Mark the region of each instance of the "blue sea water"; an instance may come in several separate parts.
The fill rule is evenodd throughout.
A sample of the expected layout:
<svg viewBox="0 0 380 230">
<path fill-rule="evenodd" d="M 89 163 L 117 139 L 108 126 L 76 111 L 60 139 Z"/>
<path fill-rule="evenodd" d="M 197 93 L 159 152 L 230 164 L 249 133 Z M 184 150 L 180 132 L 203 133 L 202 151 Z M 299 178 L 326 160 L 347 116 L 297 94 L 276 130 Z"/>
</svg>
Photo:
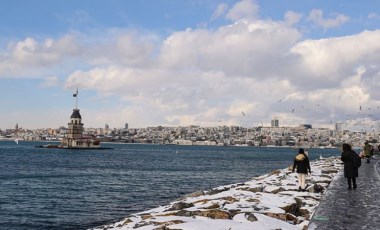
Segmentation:
<svg viewBox="0 0 380 230">
<path fill-rule="evenodd" d="M 114 144 L 103 144 L 103 146 L 115 148 L 110 150 L 67 150 L 34 148 L 43 143 L 29 142 L 22 142 L 17 143 L 2 141 L 0 145 L 0 229 L 85 229 L 118 221 L 129 214 L 164 205 L 186 194 L 201 190 L 207 190 L 217 186 L 247 181 L 253 177 L 267 173 L 273 170 L 288 167 L 297 151 L 291 148 L 185 146 L 162 145 Z M 341 153 L 338 149 L 309 149 L 309 156 L 311 160 L 322 157 L 337 156 Z"/>
</svg>

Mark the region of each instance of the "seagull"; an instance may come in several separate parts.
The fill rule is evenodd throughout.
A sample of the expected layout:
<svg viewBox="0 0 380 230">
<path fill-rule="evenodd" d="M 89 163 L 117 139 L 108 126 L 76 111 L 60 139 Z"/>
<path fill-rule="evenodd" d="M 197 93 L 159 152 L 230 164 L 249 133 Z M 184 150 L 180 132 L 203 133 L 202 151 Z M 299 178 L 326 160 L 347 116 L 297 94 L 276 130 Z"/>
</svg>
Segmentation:
<svg viewBox="0 0 380 230">
<path fill-rule="evenodd" d="M 294 113 L 294 109 L 292 109 L 292 113 Z"/>
<path fill-rule="evenodd" d="M 362 110 L 362 107 L 360 105 L 360 110 Z"/>
<path fill-rule="evenodd" d="M 242 115 L 245 116 L 244 110 L 243 112 L 242 110 Z"/>
</svg>

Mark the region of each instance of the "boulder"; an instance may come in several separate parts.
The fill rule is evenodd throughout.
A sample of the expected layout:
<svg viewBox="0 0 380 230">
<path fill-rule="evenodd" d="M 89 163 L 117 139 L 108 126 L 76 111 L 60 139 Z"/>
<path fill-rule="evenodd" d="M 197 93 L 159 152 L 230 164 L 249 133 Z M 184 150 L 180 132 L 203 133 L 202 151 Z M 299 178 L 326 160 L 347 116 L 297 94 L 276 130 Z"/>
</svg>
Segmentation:
<svg viewBox="0 0 380 230">
<path fill-rule="evenodd" d="M 308 192 L 313 193 L 322 193 L 324 191 L 324 187 L 316 183 L 317 184 L 313 184 L 315 185 L 309 187 L 307 190 Z"/>
<path fill-rule="evenodd" d="M 258 221 L 257 217 L 252 213 L 245 213 L 245 217 L 248 221 L 253 222 Z"/>
<path fill-rule="evenodd" d="M 216 203 L 213 203 L 213 204 L 205 208 L 206 209 L 216 209 L 220 208 L 220 204 Z"/>
<path fill-rule="evenodd" d="M 224 200 L 225 200 L 229 202 L 231 205 L 231 203 L 235 203 L 235 202 L 239 201 L 239 200 L 233 197 L 229 196 L 227 197 L 223 197 L 219 199 Z"/>
<path fill-rule="evenodd" d="M 228 210 L 231 216 L 232 219 L 235 215 L 236 215 L 240 213 L 242 211 L 239 209 L 231 209 L 229 210 Z"/>
<path fill-rule="evenodd" d="M 148 214 L 142 214 L 141 216 L 142 220 L 144 220 L 148 219 L 152 217 L 152 215 Z"/>
<path fill-rule="evenodd" d="M 273 175 L 279 175 L 281 172 L 281 170 L 275 170 L 271 171 L 268 175 L 270 176 Z"/>
<path fill-rule="evenodd" d="M 291 224 L 296 224 L 298 222 L 298 218 L 294 215 L 289 213 L 286 213 L 286 222 L 293 223 Z"/>
<path fill-rule="evenodd" d="M 212 209 L 214 210 L 200 211 L 196 211 L 195 215 L 200 216 L 207 217 L 213 219 L 232 219 L 231 214 L 227 211 L 216 209 Z"/>
<path fill-rule="evenodd" d="M 278 219 L 279 220 L 286 221 L 286 214 L 284 213 L 276 213 L 266 212 L 268 213 L 263 213 L 266 215 L 272 218 Z"/>
<path fill-rule="evenodd" d="M 259 192 L 263 192 L 264 188 L 263 186 L 258 186 L 260 187 L 246 187 L 238 188 L 237 190 L 249 191 L 255 193 Z"/>
<path fill-rule="evenodd" d="M 196 214 L 195 213 L 195 212 L 184 210 L 182 210 L 178 212 L 174 215 L 179 216 L 190 217 Z"/>
<path fill-rule="evenodd" d="M 178 203 L 173 204 L 173 206 L 167 210 L 165 211 L 170 211 L 181 210 L 187 208 L 193 207 L 194 205 L 195 204 L 191 203 L 180 202 Z"/>
<path fill-rule="evenodd" d="M 338 173 L 338 170 L 336 169 L 325 169 L 321 170 L 322 175 L 323 174 L 327 174 Z"/>
<path fill-rule="evenodd" d="M 196 197 L 201 196 L 206 194 L 202 191 L 197 191 L 192 193 L 191 193 L 187 195 L 184 196 L 186 197 Z"/>
<path fill-rule="evenodd" d="M 223 187 L 225 188 L 217 189 L 213 189 L 208 192 L 207 195 L 214 195 L 222 192 L 227 191 L 231 188 L 228 187 Z"/>
</svg>

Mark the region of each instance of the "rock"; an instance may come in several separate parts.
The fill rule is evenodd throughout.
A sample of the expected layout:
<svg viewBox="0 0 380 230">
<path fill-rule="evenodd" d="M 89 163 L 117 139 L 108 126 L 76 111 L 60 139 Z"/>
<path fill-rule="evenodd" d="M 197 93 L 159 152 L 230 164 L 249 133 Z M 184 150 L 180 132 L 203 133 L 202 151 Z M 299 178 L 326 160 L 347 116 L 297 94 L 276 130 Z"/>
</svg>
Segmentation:
<svg viewBox="0 0 380 230">
<path fill-rule="evenodd" d="M 232 218 L 229 212 L 217 209 L 212 209 L 214 210 L 202 211 L 196 211 L 196 214 L 194 215 L 206 217 L 213 219 L 232 219 Z"/>
<path fill-rule="evenodd" d="M 180 203 L 175 203 L 172 207 L 167 210 L 168 211 L 181 210 L 187 208 L 193 207 L 194 205 L 193 203 L 189 203 L 179 202 Z"/>
<path fill-rule="evenodd" d="M 322 193 L 324 191 L 324 187 L 316 183 L 317 184 L 315 184 L 307 189 L 309 191 L 307 192 L 314 193 Z"/>
<path fill-rule="evenodd" d="M 249 202 L 260 203 L 260 200 L 256 198 L 251 198 L 246 201 Z"/>
<path fill-rule="evenodd" d="M 240 213 L 242 211 L 239 209 L 230 209 L 229 212 L 231 216 L 232 219 L 235 215 L 236 215 Z"/>
<path fill-rule="evenodd" d="M 279 207 L 282 209 L 287 213 L 296 214 L 296 213 L 298 210 L 297 203 L 295 202 L 296 203 L 289 204 L 283 207 Z"/>
<path fill-rule="evenodd" d="M 222 192 L 227 191 L 231 188 L 228 187 L 224 187 L 226 188 L 218 189 L 213 189 L 208 192 L 207 195 L 214 195 Z"/>
<path fill-rule="evenodd" d="M 274 175 L 279 175 L 281 172 L 281 170 L 276 170 L 272 171 L 268 174 L 269 176 Z"/>
<path fill-rule="evenodd" d="M 252 213 L 245 213 L 245 217 L 248 221 L 253 222 L 258 221 L 257 217 Z"/>
<path fill-rule="evenodd" d="M 258 186 L 260 187 L 252 187 L 254 188 L 248 187 L 238 188 L 237 190 L 249 191 L 255 193 L 259 192 L 263 192 L 264 191 L 264 187 L 262 186 Z"/>
<path fill-rule="evenodd" d="M 280 192 L 285 191 L 285 189 L 281 187 L 278 187 L 274 189 L 268 189 L 268 191 L 265 190 L 267 189 L 264 189 L 265 192 L 270 192 L 268 193 L 276 194 Z"/>
<path fill-rule="evenodd" d="M 219 198 L 227 201 L 231 204 L 234 203 L 238 201 L 239 201 L 239 200 L 233 197 L 229 196 L 227 197 L 226 197 Z"/>
<path fill-rule="evenodd" d="M 324 177 L 330 179 L 332 179 L 332 176 L 329 174 L 321 174 L 320 177 Z"/>
<path fill-rule="evenodd" d="M 303 206 L 305 205 L 300 198 L 296 197 L 294 199 L 296 202 L 297 208 L 296 209 L 298 210 Z"/>
<path fill-rule="evenodd" d="M 195 212 L 184 210 L 182 210 L 178 212 L 174 215 L 179 216 L 181 216 L 190 217 L 196 214 L 195 213 Z"/>
<path fill-rule="evenodd" d="M 155 230 L 174 230 L 173 228 L 169 228 L 166 226 L 170 226 L 172 225 L 185 223 L 184 221 L 180 220 L 170 220 L 172 221 L 162 222 L 153 222 L 154 225 L 160 225 L 160 227 L 156 228 L 153 229 Z"/>
<path fill-rule="evenodd" d="M 338 170 L 334 169 L 325 169 L 321 170 L 322 175 L 323 174 L 327 174 L 338 173 Z"/>
<path fill-rule="evenodd" d="M 296 216 L 292 214 L 288 213 L 287 212 L 285 217 L 287 222 L 289 222 L 293 224 L 296 224 L 298 220 Z"/>
<path fill-rule="evenodd" d="M 148 219 L 152 217 L 152 215 L 148 214 L 142 214 L 141 216 L 142 220 L 144 220 Z"/>
<path fill-rule="evenodd" d="M 197 191 L 192 193 L 191 193 L 185 196 L 186 197 L 196 197 L 201 196 L 206 194 L 202 191 Z"/>
<path fill-rule="evenodd" d="M 201 200 L 195 201 L 194 204 L 200 203 L 204 204 L 210 201 L 209 199 L 203 199 Z"/>
<path fill-rule="evenodd" d="M 122 224 L 118 225 L 117 227 L 121 227 L 128 224 L 129 223 L 134 222 L 129 218 L 128 218 L 124 220 Z"/>
<path fill-rule="evenodd" d="M 136 223 L 133 228 L 135 229 L 138 228 L 149 225 L 150 225 L 154 224 L 151 222 L 147 222 L 141 221 L 143 222 Z"/>
<path fill-rule="evenodd" d="M 205 208 L 206 209 L 216 209 L 220 208 L 220 205 L 217 203 L 213 203 L 213 204 Z"/>
<path fill-rule="evenodd" d="M 263 213 L 266 215 L 272 218 L 278 219 L 284 221 L 286 221 L 286 214 L 284 213 L 274 213 L 266 212 L 268 213 Z"/>
<path fill-rule="evenodd" d="M 303 208 L 303 207 L 299 209 L 299 211 L 301 215 L 302 216 L 306 218 L 306 215 L 307 217 L 310 213 L 308 209 L 307 208 Z"/>
</svg>

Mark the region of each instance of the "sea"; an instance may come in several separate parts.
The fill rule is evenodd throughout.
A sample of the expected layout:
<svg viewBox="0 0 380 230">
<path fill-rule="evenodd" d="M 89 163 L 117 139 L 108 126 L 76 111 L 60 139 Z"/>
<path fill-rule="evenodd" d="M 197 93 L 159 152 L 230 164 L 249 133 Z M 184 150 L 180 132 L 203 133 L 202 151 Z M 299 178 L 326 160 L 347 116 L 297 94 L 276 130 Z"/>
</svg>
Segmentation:
<svg viewBox="0 0 380 230">
<path fill-rule="evenodd" d="M 130 214 L 165 205 L 187 194 L 201 190 L 208 190 L 218 186 L 244 182 L 254 177 L 268 173 L 273 170 L 285 168 L 291 165 L 298 149 L 279 147 L 252 147 L 188 146 L 144 144 L 102 144 L 102 146 L 114 148 L 103 150 L 81 150 L 43 149 L 34 147 L 47 143 L 19 141 L 19 145 L 12 141 L 0 141 L 0 229 L 88 229 L 119 221 Z M 310 160 L 314 160 L 321 157 L 340 156 L 340 149 L 328 149 L 310 148 L 309 153 Z"/>
</svg>

